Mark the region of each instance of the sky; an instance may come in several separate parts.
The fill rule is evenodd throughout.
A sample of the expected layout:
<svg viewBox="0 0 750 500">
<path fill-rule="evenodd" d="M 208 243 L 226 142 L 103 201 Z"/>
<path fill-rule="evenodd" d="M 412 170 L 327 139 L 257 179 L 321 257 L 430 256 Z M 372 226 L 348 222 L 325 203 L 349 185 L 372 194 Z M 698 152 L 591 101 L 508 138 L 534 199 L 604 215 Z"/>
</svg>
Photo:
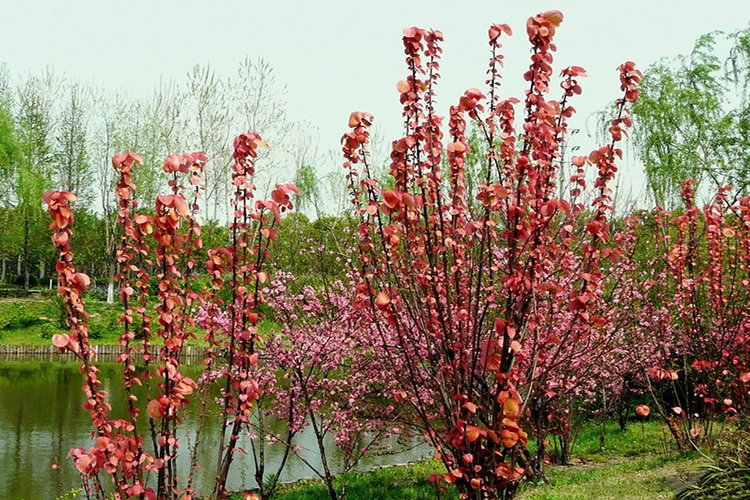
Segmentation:
<svg viewBox="0 0 750 500">
<path fill-rule="evenodd" d="M 583 130 L 573 140 L 586 152 L 596 145 L 585 133 L 594 125 L 590 116 L 619 96 L 617 65 L 631 59 L 644 69 L 661 58 L 689 52 L 696 38 L 707 31 L 739 29 L 750 25 L 750 0 L 632 0 L 482 1 L 331 1 L 250 1 L 138 0 L 120 1 L 48 0 L 0 0 L 0 62 L 6 62 L 14 75 L 35 72 L 49 66 L 71 78 L 145 95 L 160 78 L 184 81 L 187 71 L 197 63 L 208 63 L 220 73 L 230 76 L 244 57 L 264 57 L 273 67 L 278 81 L 287 87 L 288 115 L 292 120 L 310 122 L 316 129 L 320 151 L 336 150 L 351 110 L 373 112 L 379 130 L 388 141 L 397 138 L 402 128 L 396 83 L 406 75 L 401 37 L 403 27 L 416 26 L 441 30 L 445 37 L 438 108 L 444 115 L 465 89 L 483 86 L 488 59 L 487 30 L 491 23 L 509 23 L 515 35 L 505 41 L 504 90 L 508 96 L 522 97 L 529 52 L 524 26 L 528 16 L 550 9 L 560 9 L 565 17 L 556 37 L 555 73 L 569 65 L 584 66 L 589 76 L 582 81 L 583 94 L 572 104 L 580 111 L 569 127 Z M 623 164 L 620 185 L 635 197 L 642 192 L 644 176 L 632 153 Z M 338 167 L 330 159 L 324 170 Z"/>
</svg>

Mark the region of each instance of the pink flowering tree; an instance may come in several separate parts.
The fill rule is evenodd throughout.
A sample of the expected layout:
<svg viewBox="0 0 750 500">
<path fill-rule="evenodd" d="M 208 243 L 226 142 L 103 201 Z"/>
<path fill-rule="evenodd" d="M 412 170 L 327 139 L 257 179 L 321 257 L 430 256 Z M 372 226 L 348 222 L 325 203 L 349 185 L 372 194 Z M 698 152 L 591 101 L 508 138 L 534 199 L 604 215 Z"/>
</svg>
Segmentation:
<svg viewBox="0 0 750 500">
<path fill-rule="evenodd" d="M 649 215 L 656 230 L 644 235 L 645 244 L 658 249 L 659 254 L 653 266 L 645 267 L 637 277 L 641 289 L 645 291 L 639 326 L 652 342 L 646 362 L 642 362 L 643 384 L 652 394 L 657 413 L 668 425 L 677 445 L 682 449 L 696 448 L 704 441 L 712 438 L 716 423 L 727 417 L 746 416 L 748 411 L 748 387 L 750 372 L 747 343 L 748 337 L 747 305 L 750 277 L 747 263 L 750 252 L 750 197 L 730 199 L 730 188 L 721 188 L 714 198 L 701 209 L 696 205 L 694 180 L 682 184 L 683 209 L 670 214 L 658 209 Z"/>
<path fill-rule="evenodd" d="M 299 458 L 325 483 L 331 500 L 344 500 L 347 495 L 346 475 L 371 451 L 386 446 L 389 438 L 399 434 L 399 411 L 388 401 L 396 386 L 391 367 L 383 365 L 381 359 L 373 355 L 373 350 L 382 347 L 372 340 L 367 311 L 355 306 L 354 288 L 335 281 L 319 291 L 307 285 L 297 294 L 288 294 L 288 285 L 295 279 L 287 273 L 277 272 L 268 293 L 269 302 L 282 326 L 276 336 L 267 342 L 266 353 L 283 375 L 277 383 L 279 390 L 295 400 L 297 420 L 291 423 L 298 429 L 307 428 L 315 437 L 320 466 L 316 466 L 299 454 Z M 331 437 L 341 459 L 338 472 L 333 467 L 328 437 Z M 285 409 L 278 408 L 277 419 L 283 418 Z M 334 481 L 337 474 L 341 479 L 338 487 Z"/>
<path fill-rule="evenodd" d="M 553 461 L 568 465 L 581 424 L 598 418 L 605 422 L 615 403 L 617 393 L 624 385 L 621 349 L 629 349 L 633 347 L 625 334 L 629 325 L 628 318 L 617 313 L 622 304 L 630 299 L 633 289 L 628 284 L 632 266 L 635 235 L 630 227 L 613 234 L 608 248 L 618 248 L 618 254 L 602 261 L 599 270 L 601 277 L 589 310 L 593 323 L 583 328 L 577 325 L 576 313 L 564 302 L 552 303 L 541 314 L 544 335 L 527 344 L 525 360 L 519 360 L 519 366 L 526 366 L 528 384 L 525 392 L 530 412 L 529 423 L 537 442 L 534 464 L 538 474 L 542 478 L 548 439 L 551 435 L 554 446 Z M 581 252 L 573 251 L 565 260 L 575 267 L 582 267 Z"/>
<path fill-rule="evenodd" d="M 253 474 L 260 498 L 266 500 L 272 496 L 280 484 L 279 480 L 287 465 L 295 437 L 304 427 L 304 407 L 300 405 L 293 390 L 288 390 L 278 383 L 282 367 L 275 364 L 275 359 L 266 346 L 268 341 L 260 343 L 256 348 L 257 359 L 254 366 L 253 380 L 257 387 L 257 394 L 253 409 L 241 431 L 240 439 L 245 436 L 244 448 L 238 448 L 242 453 L 252 453 Z M 206 302 L 199 310 L 196 319 L 198 325 L 205 330 L 207 338 L 211 336 L 228 338 L 232 330 L 230 314 L 213 303 Z M 223 408 L 223 398 L 211 401 L 211 390 L 217 382 L 227 377 L 228 365 L 214 362 L 208 365 L 197 382 L 203 394 L 200 416 L 202 423 L 206 416 L 208 407 L 216 405 Z M 278 464 L 272 469 L 268 463 L 267 447 L 280 444 L 283 450 Z"/>
</svg>

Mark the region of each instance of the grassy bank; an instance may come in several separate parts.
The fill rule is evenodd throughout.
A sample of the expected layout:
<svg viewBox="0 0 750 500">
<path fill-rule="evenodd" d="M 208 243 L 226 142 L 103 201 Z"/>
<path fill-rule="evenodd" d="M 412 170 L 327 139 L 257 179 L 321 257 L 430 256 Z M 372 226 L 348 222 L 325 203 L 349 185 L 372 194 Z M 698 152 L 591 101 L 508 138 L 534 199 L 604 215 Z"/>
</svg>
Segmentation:
<svg viewBox="0 0 750 500">
<path fill-rule="evenodd" d="M 25 298 L 6 298 L 0 299 L 0 344 L 9 345 L 32 345 L 51 344 L 52 334 L 68 332 L 64 324 L 64 318 L 60 303 L 55 296 L 39 294 Z M 90 316 L 90 325 L 92 342 L 98 344 L 116 344 L 119 336 L 119 317 L 121 312 L 117 306 L 108 304 L 104 301 L 92 300 L 87 300 L 86 306 Z"/>
<path fill-rule="evenodd" d="M 660 422 L 649 422 L 644 426 L 634 424 L 624 433 L 614 424 L 608 425 L 604 449 L 599 449 L 600 426 L 582 430 L 574 455 L 574 463 L 569 466 L 549 466 L 547 472 L 549 484 L 525 484 L 519 497 L 524 500 L 643 499 L 668 499 L 683 488 L 689 473 L 695 471 L 699 462 L 698 454 L 677 454 L 665 448 L 666 436 Z M 392 499 L 415 500 L 457 500 L 459 495 L 452 489 L 439 495 L 429 478 L 432 474 L 445 472 L 441 464 L 432 460 L 410 465 L 386 468 L 347 476 L 348 499 L 353 500 L 381 500 Z M 327 490 L 319 481 L 304 481 L 285 487 L 275 498 L 279 500 L 328 500 Z M 242 495 L 236 495 L 234 500 L 242 500 Z"/>
<path fill-rule="evenodd" d="M 0 298 L 0 345 L 51 345 L 51 337 L 57 333 L 67 333 L 68 329 L 64 325 L 64 318 L 60 302 L 55 295 L 36 294 L 28 297 L 18 298 Z M 105 301 L 88 298 L 86 302 L 86 309 L 89 314 L 90 336 L 91 343 L 97 345 L 117 345 L 121 330 L 119 319 L 122 313 L 122 307 L 119 303 L 109 304 Z M 262 335 L 277 325 L 271 321 L 261 321 L 259 328 Z M 197 337 L 194 345 L 205 345 L 202 339 L 203 331 L 197 328 L 193 330 Z M 153 317 L 157 314 L 153 305 L 150 312 Z M 160 344 L 159 339 L 154 339 L 154 344 Z"/>
</svg>

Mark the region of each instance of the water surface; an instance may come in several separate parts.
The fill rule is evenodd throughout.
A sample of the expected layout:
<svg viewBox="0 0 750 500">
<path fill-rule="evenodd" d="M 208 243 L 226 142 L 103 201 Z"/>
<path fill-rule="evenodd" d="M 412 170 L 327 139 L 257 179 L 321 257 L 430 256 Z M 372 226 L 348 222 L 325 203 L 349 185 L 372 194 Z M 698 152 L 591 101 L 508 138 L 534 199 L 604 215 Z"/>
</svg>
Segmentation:
<svg viewBox="0 0 750 500">
<path fill-rule="evenodd" d="M 66 457 L 71 447 L 91 447 L 91 427 L 89 413 L 83 409 L 82 377 L 76 363 L 53 361 L 0 361 L 0 500 L 52 500 L 79 485 L 79 477 L 74 466 Z M 199 463 L 205 465 L 196 474 L 198 485 L 211 484 L 215 471 L 215 463 L 221 423 L 216 415 L 207 420 L 201 440 L 203 444 L 199 451 Z M 123 419 L 126 415 L 118 365 L 105 363 L 100 365 L 103 388 L 111 395 L 112 417 Z M 228 485 L 232 490 L 247 489 L 255 486 L 252 456 L 237 453 Z M 361 468 L 368 468 L 395 463 L 402 463 L 423 458 L 428 454 L 427 448 L 421 446 L 387 454 L 380 454 L 365 458 Z M 195 415 L 188 414 L 180 435 L 181 451 L 178 466 L 183 475 L 187 470 L 189 455 L 187 438 L 192 436 L 195 426 Z M 295 437 L 295 442 L 302 447 L 301 455 L 315 466 L 320 464 L 313 435 L 309 429 Z M 314 476 L 309 468 L 292 453 L 281 480 L 288 481 Z M 266 445 L 268 471 L 274 471 L 283 451 L 283 445 Z M 328 442 L 335 469 L 339 459 L 332 442 Z M 197 379 L 199 367 L 187 367 L 186 371 Z M 250 443 L 246 437 L 241 445 L 249 449 Z M 52 468 L 55 463 L 61 464 L 57 470 Z"/>
</svg>

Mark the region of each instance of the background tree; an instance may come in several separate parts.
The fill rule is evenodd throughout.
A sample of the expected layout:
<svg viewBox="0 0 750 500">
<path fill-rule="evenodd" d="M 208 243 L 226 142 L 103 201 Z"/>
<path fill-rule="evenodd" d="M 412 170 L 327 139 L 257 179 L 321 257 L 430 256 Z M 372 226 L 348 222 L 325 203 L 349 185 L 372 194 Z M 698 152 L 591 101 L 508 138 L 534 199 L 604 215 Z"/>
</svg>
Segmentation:
<svg viewBox="0 0 750 500">
<path fill-rule="evenodd" d="M 0 206 L 0 226 L 5 228 L 0 234 L 0 257 L 2 261 L 1 281 L 5 282 L 8 272 L 8 262 L 11 257 L 17 254 L 18 247 L 17 243 L 19 235 L 12 229 L 17 226 L 14 222 L 16 214 L 10 202 L 11 198 L 14 172 L 20 160 L 20 147 L 11 108 L 12 100 L 8 70 L 3 64 L 0 68 L 0 195 L 2 195 L 2 206 Z"/>
<path fill-rule="evenodd" d="M 231 121 L 229 97 L 225 82 L 221 80 L 209 66 L 204 67 L 197 65 L 188 73 L 187 79 L 186 96 L 188 109 L 191 116 L 190 140 L 202 151 L 206 152 L 209 157 L 206 173 L 206 182 L 207 214 L 214 220 L 227 216 L 228 182 L 230 175 L 229 165 L 226 161 L 230 145 L 229 128 Z"/>
<path fill-rule="evenodd" d="M 688 179 L 695 179 L 708 184 L 709 191 L 726 184 L 735 184 L 739 196 L 745 191 L 750 181 L 749 130 L 748 85 L 750 72 L 746 69 L 749 28 L 729 35 L 719 32 L 712 32 L 699 38 L 690 54 L 662 60 L 653 65 L 645 72 L 642 88 L 642 97 L 633 109 L 636 125 L 634 129 L 634 145 L 645 169 L 649 189 L 656 204 L 672 208 L 680 203 L 680 183 Z M 718 49 L 728 41 L 734 44 L 727 55 L 722 56 Z"/>
<path fill-rule="evenodd" d="M 104 253 L 103 257 L 105 266 L 102 270 L 107 279 L 107 302 L 111 304 L 114 300 L 114 281 L 116 270 L 115 252 L 119 241 L 116 228 L 117 208 L 117 202 L 114 191 L 117 179 L 116 171 L 112 167 L 111 160 L 120 144 L 123 125 L 120 116 L 124 116 L 127 105 L 122 95 L 109 96 L 99 93 L 95 101 L 95 109 L 96 121 L 93 128 L 93 136 L 91 153 L 93 176 L 93 181 L 96 187 L 99 209 L 103 224 Z"/>
<path fill-rule="evenodd" d="M 301 193 L 297 200 L 296 208 L 297 212 L 313 209 L 316 217 L 320 217 L 322 211 L 321 184 L 316 167 L 319 161 L 317 149 L 317 140 L 307 132 L 313 127 L 308 124 L 300 124 L 296 129 L 290 152 L 294 170 L 294 181 Z"/>
<path fill-rule="evenodd" d="M 54 166 L 52 182 L 61 189 L 77 193 L 77 206 L 89 206 L 95 193 L 91 181 L 92 168 L 88 150 L 88 130 L 91 96 L 90 90 L 75 82 L 69 86 L 57 129 L 53 154 Z"/>
<path fill-rule="evenodd" d="M 22 248 L 21 261 L 23 265 L 23 287 L 26 292 L 30 287 L 30 270 L 32 257 L 37 257 L 39 249 L 43 248 L 41 227 L 45 225 L 41 201 L 43 193 L 50 183 L 52 162 L 54 157 L 53 143 L 54 125 L 53 107 L 59 82 L 49 70 L 38 76 L 29 76 L 18 89 L 18 109 L 17 122 L 21 156 L 21 160 L 14 174 L 13 186 L 18 217 L 22 232 Z"/>
</svg>

